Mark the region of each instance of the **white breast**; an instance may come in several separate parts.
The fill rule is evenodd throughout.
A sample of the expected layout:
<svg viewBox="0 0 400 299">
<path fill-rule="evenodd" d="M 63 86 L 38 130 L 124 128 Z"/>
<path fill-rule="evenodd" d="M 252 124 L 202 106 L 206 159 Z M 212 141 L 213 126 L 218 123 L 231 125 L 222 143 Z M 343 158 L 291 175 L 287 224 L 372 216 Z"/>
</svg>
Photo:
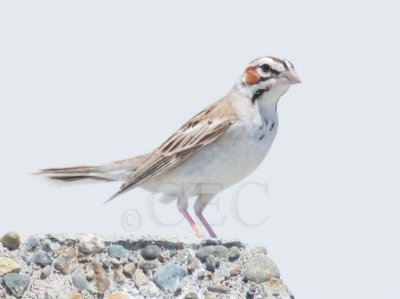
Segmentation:
<svg viewBox="0 0 400 299">
<path fill-rule="evenodd" d="M 202 149 L 176 168 L 146 184 L 145 189 L 155 192 L 161 192 L 171 195 L 175 195 L 181 192 L 183 187 L 187 196 L 197 195 L 200 191 L 201 185 L 206 184 L 216 184 L 221 190 L 234 184 L 245 178 L 259 166 L 265 157 L 276 135 L 278 124 L 278 120 L 275 108 L 265 104 L 259 100 L 253 103 L 247 98 L 238 97 L 234 102 L 240 119 L 232 125 L 225 134 L 216 141 Z"/>
</svg>

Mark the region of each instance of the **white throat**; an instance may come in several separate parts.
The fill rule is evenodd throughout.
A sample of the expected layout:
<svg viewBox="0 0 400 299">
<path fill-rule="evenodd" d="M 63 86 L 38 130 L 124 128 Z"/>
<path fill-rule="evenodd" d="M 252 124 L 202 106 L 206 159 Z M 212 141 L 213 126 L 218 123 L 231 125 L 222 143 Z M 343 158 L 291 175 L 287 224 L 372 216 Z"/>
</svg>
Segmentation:
<svg viewBox="0 0 400 299">
<path fill-rule="evenodd" d="M 275 86 L 271 88 L 268 92 L 263 93 L 259 98 L 255 100 L 255 104 L 259 104 L 260 112 L 265 115 L 266 114 L 269 116 L 276 115 L 277 106 L 278 102 L 281 97 L 281 96 L 285 94 L 289 88 L 289 85 L 275 85 Z"/>
<path fill-rule="evenodd" d="M 258 106 L 261 114 L 269 118 L 273 118 L 277 120 L 277 106 L 278 102 L 282 95 L 286 93 L 290 86 L 283 84 L 275 84 L 270 90 L 265 92 L 255 100 L 254 104 Z M 253 96 L 257 90 L 256 91 L 256 87 L 243 85 L 242 82 L 238 82 L 234 88 L 242 95 L 246 97 L 250 101 L 252 101 Z"/>
</svg>

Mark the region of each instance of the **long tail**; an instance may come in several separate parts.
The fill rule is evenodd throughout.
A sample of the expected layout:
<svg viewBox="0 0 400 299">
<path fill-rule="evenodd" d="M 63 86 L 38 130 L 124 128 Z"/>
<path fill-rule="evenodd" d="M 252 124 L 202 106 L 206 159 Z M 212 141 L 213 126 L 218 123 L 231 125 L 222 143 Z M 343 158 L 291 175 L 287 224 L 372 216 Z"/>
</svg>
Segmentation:
<svg viewBox="0 0 400 299">
<path fill-rule="evenodd" d="M 85 180 L 92 181 L 102 181 L 106 182 L 121 181 L 126 181 L 149 155 L 144 155 L 133 158 L 99 166 L 82 166 L 62 168 L 50 168 L 41 170 L 36 174 L 42 175 L 52 180 L 62 182 L 73 182 Z"/>
</svg>

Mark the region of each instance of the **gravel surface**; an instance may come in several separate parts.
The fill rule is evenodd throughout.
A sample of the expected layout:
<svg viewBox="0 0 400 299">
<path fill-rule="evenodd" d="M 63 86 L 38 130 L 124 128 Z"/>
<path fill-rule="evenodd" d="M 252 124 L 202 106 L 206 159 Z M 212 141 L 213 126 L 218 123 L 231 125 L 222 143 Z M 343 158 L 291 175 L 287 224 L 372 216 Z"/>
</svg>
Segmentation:
<svg viewBox="0 0 400 299">
<path fill-rule="evenodd" d="M 149 298 L 183 298 L 188 299 L 237 298 L 294 299 L 293 295 L 282 281 L 277 267 L 267 254 L 266 248 L 252 248 L 238 241 L 208 240 L 197 240 L 135 236 L 111 237 L 88 234 L 84 235 L 62 235 L 50 234 L 23 238 L 13 231 L 4 235 L 0 242 L 0 298 L 10 299 L 14 298 L 39 299 L 80 299 L 93 298 L 116 299 Z"/>
</svg>

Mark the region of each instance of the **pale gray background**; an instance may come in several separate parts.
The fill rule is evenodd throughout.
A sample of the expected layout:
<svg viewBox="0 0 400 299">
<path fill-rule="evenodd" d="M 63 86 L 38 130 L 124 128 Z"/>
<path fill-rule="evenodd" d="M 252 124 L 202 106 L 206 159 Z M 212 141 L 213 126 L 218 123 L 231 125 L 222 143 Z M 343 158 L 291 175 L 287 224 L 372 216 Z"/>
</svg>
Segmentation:
<svg viewBox="0 0 400 299">
<path fill-rule="evenodd" d="M 28 174 L 42 167 L 102 163 L 129 157 L 152 150 L 193 114 L 224 95 L 238 78 L 249 61 L 263 55 L 274 55 L 288 58 L 294 63 L 303 81 L 302 85 L 293 87 L 282 99 L 279 106 L 281 124 L 277 138 L 267 159 L 245 182 L 268 183 L 269 195 L 267 199 L 261 189 L 253 186 L 241 194 L 240 207 L 242 218 L 253 223 L 269 217 L 267 222 L 257 227 L 249 227 L 232 216 L 232 188 L 220 196 L 219 207 L 213 205 L 205 212 L 214 223 L 225 217 L 225 223 L 216 226 L 217 233 L 223 238 L 239 238 L 253 245 L 264 245 L 282 270 L 282 276 L 298 298 L 316 299 L 345 298 L 400 298 L 399 281 L 400 258 L 399 227 L 399 113 L 399 8 L 394 1 L 311 1 L 304 1 L 148 1 L 1 1 L 0 8 L 0 118 L 1 142 L 0 234 L 13 229 L 23 234 L 47 232 L 72 232 L 125 233 L 127 226 L 120 223 L 125 211 L 134 208 L 143 219 L 135 234 L 193 235 L 186 223 L 171 227 L 162 227 L 148 214 L 148 194 L 137 189 L 106 205 L 101 204 L 119 188 L 117 184 L 94 185 L 56 188 Z M 174 205 L 164 206 L 156 203 L 157 219 L 170 224 L 181 218 Z"/>
</svg>

